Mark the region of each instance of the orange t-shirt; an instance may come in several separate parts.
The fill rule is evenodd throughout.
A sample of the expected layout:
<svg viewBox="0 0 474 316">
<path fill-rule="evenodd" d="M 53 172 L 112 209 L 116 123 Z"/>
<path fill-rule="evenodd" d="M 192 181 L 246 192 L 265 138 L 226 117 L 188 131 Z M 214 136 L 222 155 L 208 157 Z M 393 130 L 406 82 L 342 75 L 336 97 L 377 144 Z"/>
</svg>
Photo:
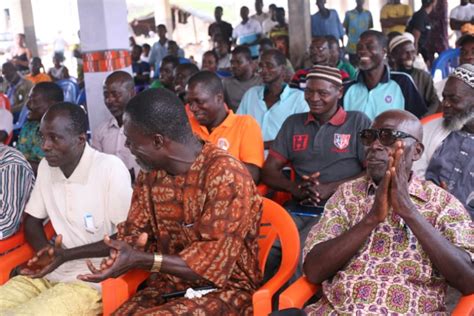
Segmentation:
<svg viewBox="0 0 474 316">
<path fill-rule="evenodd" d="M 262 133 L 258 124 L 254 118 L 248 115 L 240 115 L 234 114 L 232 110 L 228 110 L 228 114 L 224 121 L 210 133 L 205 126 L 200 125 L 187 104 L 186 104 L 186 110 L 193 132 L 204 140 L 208 141 L 216 145 L 220 148 L 226 150 L 232 155 L 244 163 L 249 163 L 262 168 L 264 161 L 264 146 Z"/>
<path fill-rule="evenodd" d="M 33 76 L 30 74 L 24 77 L 26 79 L 34 83 L 35 84 L 42 82 L 50 82 L 52 81 L 51 77 L 48 74 L 42 73 L 37 74 L 39 75 Z"/>
</svg>

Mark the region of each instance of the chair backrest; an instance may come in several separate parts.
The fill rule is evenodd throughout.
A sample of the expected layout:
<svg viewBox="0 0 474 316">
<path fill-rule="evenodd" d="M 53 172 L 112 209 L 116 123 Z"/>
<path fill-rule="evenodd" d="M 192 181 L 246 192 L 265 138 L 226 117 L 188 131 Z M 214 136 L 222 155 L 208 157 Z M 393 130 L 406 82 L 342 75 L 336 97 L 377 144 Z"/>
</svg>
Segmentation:
<svg viewBox="0 0 474 316">
<path fill-rule="evenodd" d="M 10 101 L 6 95 L 2 93 L 0 93 L 0 109 L 4 109 L 12 111 L 11 110 L 11 106 Z"/>
<path fill-rule="evenodd" d="M 435 113 L 422 118 L 420 121 L 423 125 L 426 124 L 431 121 L 435 119 L 437 119 L 443 117 L 443 113 L 439 112 L 441 113 Z"/>
<path fill-rule="evenodd" d="M 26 121 L 28 116 L 29 110 L 25 104 L 22 108 L 17 121 L 14 125 L 14 131 L 20 130 L 22 128 Z"/>
<path fill-rule="evenodd" d="M 279 204 L 267 198 L 263 198 L 263 210 L 259 234 L 259 238 L 258 242 L 259 246 L 259 266 L 262 272 L 264 271 L 265 264 L 273 244 L 277 238 L 280 240 L 282 251 L 282 261 L 277 274 L 284 270 L 287 271 L 293 270 L 288 274 L 293 274 L 298 262 L 300 254 L 300 245 L 299 234 L 293 220 L 287 211 Z"/>
<path fill-rule="evenodd" d="M 439 56 L 433 63 L 431 70 L 432 77 L 436 76 L 435 75 L 437 70 L 441 71 L 442 79 L 446 78 L 451 72 L 455 68 L 458 66 L 458 58 L 460 54 L 460 48 L 456 48 L 454 49 L 448 49 L 442 52 Z"/>
<path fill-rule="evenodd" d="M 86 97 L 85 88 L 81 88 L 83 89 L 80 89 L 79 93 L 75 102 L 78 105 L 86 105 Z"/>
<path fill-rule="evenodd" d="M 75 103 L 77 99 L 79 93 L 79 89 L 78 86 L 73 80 L 69 79 L 64 79 L 56 82 L 61 88 L 63 91 L 64 97 L 64 101 L 66 102 L 70 102 Z"/>
</svg>

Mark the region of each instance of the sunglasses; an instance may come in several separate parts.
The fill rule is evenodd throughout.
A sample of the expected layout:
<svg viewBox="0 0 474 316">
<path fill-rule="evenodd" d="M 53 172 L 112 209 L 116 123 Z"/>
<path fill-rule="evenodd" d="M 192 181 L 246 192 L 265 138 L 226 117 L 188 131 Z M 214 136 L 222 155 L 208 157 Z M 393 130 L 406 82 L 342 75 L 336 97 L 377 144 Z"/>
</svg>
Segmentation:
<svg viewBox="0 0 474 316">
<path fill-rule="evenodd" d="M 377 138 L 383 146 L 389 146 L 393 145 L 396 141 L 400 139 L 411 138 L 418 142 L 418 139 L 411 135 L 403 132 L 391 129 L 365 129 L 358 133 L 364 146 L 370 146 Z"/>
</svg>

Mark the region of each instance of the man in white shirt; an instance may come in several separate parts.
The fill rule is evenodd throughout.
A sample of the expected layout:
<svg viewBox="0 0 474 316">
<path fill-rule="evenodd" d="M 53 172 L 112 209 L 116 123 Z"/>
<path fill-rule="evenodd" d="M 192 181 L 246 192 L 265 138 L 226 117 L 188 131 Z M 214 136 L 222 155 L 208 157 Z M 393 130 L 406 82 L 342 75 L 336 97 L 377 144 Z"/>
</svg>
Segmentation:
<svg viewBox="0 0 474 316">
<path fill-rule="evenodd" d="M 135 94 L 134 81 L 132 76 L 128 73 L 124 71 L 115 71 L 106 78 L 103 87 L 104 102 L 112 116 L 97 127 L 92 136 L 91 146 L 101 152 L 114 155 L 120 158 L 132 175 L 133 180 L 135 176 L 137 176 L 140 169 L 129 149 L 125 147 L 125 137 L 123 133 L 123 124 L 122 117 L 126 106 L 129 101 Z"/>
<path fill-rule="evenodd" d="M 262 33 L 262 27 L 259 22 L 253 19 L 249 19 L 249 10 L 247 6 L 243 6 L 240 11 L 240 15 L 242 19 L 241 23 L 235 27 L 232 33 L 232 37 L 234 42 L 240 45 L 245 45 L 249 47 L 252 53 L 252 57 L 258 57 L 258 43 Z"/>
<path fill-rule="evenodd" d="M 88 315 L 101 313 L 100 290 L 97 285 L 77 280 L 77 276 L 88 271 L 84 258 L 94 258 L 104 256 L 107 252 L 103 241 L 104 235 L 111 235 L 115 233 L 117 224 L 125 220 L 130 206 L 132 190 L 130 184 L 130 176 L 125 166 L 117 157 L 101 153 L 88 146 L 86 141 L 87 117 L 83 109 L 71 103 L 64 102 L 53 105 L 44 116 L 41 122 L 40 131 L 45 158 L 40 162 L 37 180 L 29 201 L 26 207 L 25 230 L 26 239 L 37 253 L 19 273 L 23 274 L 13 278 L 0 288 L 0 315 L 25 315 L 33 313 L 45 315 Z M 43 230 L 43 222 L 49 218 L 57 234 L 54 245 L 50 244 Z M 100 263 L 100 258 L 92 259 L 96 263 Z"/>
<path fill-rule="evenodd" d="M 469 2 L 469 0 L 461 0 L 459 5 L 452 9 L 449 16 L 450 20 L 450 25 L 451 29 L 455 32 L 457 40 L 461 37 L 461 28 L 464 24 L 468 23 L 472 23 L 474 16 L 474 4 Z"/>
<path fill-rule="evenodd" d="M 255 3 L 255 7 L 256 13 L 250 17 L 250 18 L 255 20 L 259 22 L 262 27 L 263 27 L 263 23 L 268 17 L 269 19 L 269 14 L 264 12 L 263 11 L 263 0 L 256 0 Z"/>
</svg>

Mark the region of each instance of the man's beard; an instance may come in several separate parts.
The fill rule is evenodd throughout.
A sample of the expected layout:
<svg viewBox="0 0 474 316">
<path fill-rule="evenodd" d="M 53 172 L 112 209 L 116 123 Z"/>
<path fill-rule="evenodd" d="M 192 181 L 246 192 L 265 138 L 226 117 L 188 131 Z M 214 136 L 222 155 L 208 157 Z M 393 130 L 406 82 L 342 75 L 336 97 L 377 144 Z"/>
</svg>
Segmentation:
<svg viewBox="0 0 474 316">
<path fill-rule="evenodd" d="M 444 118 L 443 122 L 443 126 L 450 131 L 460 131 L 469 121 L 474 120 L 474 109 L 470 109 L 468 110 L 455 115 L 449 119 L 445 118 Z"/>
</svg>

